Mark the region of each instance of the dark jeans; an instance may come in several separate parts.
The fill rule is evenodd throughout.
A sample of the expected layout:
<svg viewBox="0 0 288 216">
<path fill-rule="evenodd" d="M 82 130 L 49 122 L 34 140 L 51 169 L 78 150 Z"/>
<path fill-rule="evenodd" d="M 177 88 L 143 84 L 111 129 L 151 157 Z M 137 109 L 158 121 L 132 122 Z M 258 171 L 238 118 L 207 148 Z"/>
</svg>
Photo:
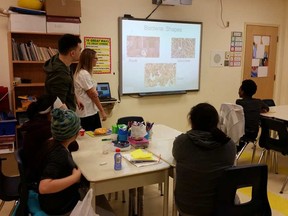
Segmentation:
<svg viewBox="0 0 288 216">
<path fill-rule="evenodd" d="M 84 130 L 85 128 L 85 131 L 93 131 L 97 128 L 101 128 L 102 127 L 99 114 L 98 112 L 94 115 L 82 118 L 80 118 L 81 120 L 81 125 Z"/>
</svg>

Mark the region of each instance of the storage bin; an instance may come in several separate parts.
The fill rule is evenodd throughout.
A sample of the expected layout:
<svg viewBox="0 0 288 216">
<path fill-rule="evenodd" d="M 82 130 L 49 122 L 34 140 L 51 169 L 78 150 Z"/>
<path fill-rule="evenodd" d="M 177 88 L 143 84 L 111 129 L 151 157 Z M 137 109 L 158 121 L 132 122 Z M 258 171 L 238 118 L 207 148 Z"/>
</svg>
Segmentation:
<svg viewBox="0 0 288 216">
<path fill-rule="evenodd" d="M 29 32 L 42 33 L 46 33 L 46 16 L 40 15 L 32 15 L 22 14 L 18 14 L 14 13 L 16 14 L 10 14 L 10 19 L 9 17 L 10 23 L 10 31 L 13 32 Z"/>
<path fill-rule="evenodd" d="M 0 121 L 0 136 L 11 135 L 15 135 L 16 125 L 16 121 L 17 123 L 16 119 L 11 119 L 13 120 L 4 120 Z"/>
</svg>

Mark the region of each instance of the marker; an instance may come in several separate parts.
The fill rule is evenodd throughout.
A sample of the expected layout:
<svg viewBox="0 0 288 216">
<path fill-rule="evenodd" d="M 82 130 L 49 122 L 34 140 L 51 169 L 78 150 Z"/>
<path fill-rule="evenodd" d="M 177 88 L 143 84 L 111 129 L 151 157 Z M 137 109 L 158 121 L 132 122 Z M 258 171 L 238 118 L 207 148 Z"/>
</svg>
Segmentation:
<svg viewBox="0 0 288 216">
<path fill-rule="evenodd" d="M 103 139 L 100 141 L 112 141 L 112 139 L 110 138 L 105 138 L 107 139 Z"/>
</svg>

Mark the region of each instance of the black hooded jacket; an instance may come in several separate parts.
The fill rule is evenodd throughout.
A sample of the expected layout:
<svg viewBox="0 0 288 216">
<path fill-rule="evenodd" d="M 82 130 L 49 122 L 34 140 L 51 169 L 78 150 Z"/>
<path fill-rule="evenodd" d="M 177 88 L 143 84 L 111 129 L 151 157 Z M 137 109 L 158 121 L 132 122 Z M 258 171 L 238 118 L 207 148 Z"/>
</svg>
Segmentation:
<svg viewBox="0 0 288 216">
<path fill-rule="evenodd" d="M 73 75 L 69 67 L 68 67 L 59 59 L 59 55 L 57 54 L 46 61 L 43 68 L 46 73 L 46 77 L 45 86 L 47 93 L 48 94 L 53 95 L 59 97 L 62 102 L 65 103 L 68 108 L 74 111 L 76 110 L 76 103 L 74 90 Z"/>
<path fill-rule="evenodd" d="M 216 187 L 223 171 L 225 169 L 232 166 L 235 160 L 236 150 L 235 143 L 230 139 L 227 143 L 223 144 L 216 141 L 215 140 L 210 132 L 195 130 L 191 130 L 186 133 L 179 135 L 175 140 L 173 146 L 173 155 L 176 161 L 176 176 L 175 199 L 177 207 L 181 215 L 206 216 L 212 215 L 214 208 L 214 201 L 216 193 Z"/>
</svg>

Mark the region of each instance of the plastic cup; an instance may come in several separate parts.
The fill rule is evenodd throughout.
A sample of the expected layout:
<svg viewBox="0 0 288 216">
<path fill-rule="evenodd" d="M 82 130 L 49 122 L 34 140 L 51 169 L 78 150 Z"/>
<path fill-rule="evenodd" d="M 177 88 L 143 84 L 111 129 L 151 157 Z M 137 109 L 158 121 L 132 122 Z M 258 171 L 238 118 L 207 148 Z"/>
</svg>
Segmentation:
<svg viewBox="0 0 288 216">
<path fill-rule="evenodd" d="M 117 134 L 118 132 L 118 126 L 116 125 L 112 125 L 112 132 L 113 134 Z"/>
<path fill-rule="evenodd" d="M 113 141 L 117 141 L 118 136 L 117 132 L 116 134 L 114 133 L 113 132 L 110 136 L 112 140 Z"/>
<path fill-rule="evenodd" d="M 112 143 L 112 139 L 102 139 L 102 153 L 104 154 L 108 154 L 110 150 Z"/>
<path fill-rule="evenodd" d="M 84 136 L 85 132 L 85 130 L 84 129 L 80 129 L 79 131 L 79 135 L 82 136 Z"/>
</svg>

